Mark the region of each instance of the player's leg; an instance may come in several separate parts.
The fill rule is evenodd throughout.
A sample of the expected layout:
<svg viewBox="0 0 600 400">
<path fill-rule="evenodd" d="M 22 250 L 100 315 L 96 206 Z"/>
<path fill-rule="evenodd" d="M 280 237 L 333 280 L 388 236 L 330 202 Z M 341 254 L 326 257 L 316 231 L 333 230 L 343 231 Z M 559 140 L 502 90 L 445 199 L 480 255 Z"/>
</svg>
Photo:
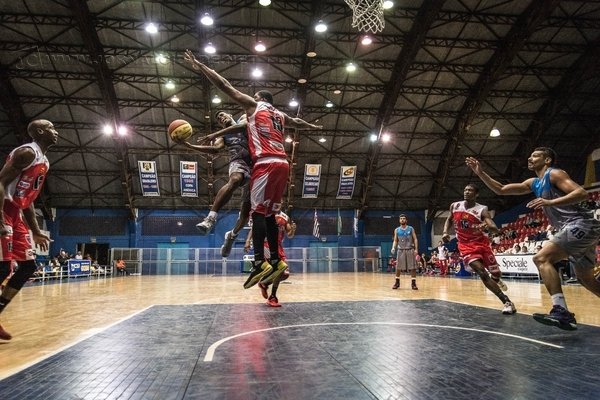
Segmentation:
<svg viewBox="0 0 600 400">
<path fill-rule="evenodd" d="M 230 173 L 228 182 L 222 187 L 218 191 L 213 204 L 211 210 L 206 218 L 195 226 L 204 234 L 208 234 L 214 226 L 217 220 L 218 212 L 231 198 L 235 190 L 240 187 L 245 180 L 245 178 L 243 174 L 239 172 Z"/>
<path fill-rule="evenodd" d="M 516 309 L 514 305 L 506 294 L 504 294 L 498 285 L 490 276 L 481 259 L 477 258 L 468 259 L 468 265 L 476 272 L 487 289 L 491 291 L 504 305 L 502 312 L 504 314 L 512 314 L 516 313 Z"/>
</svg>

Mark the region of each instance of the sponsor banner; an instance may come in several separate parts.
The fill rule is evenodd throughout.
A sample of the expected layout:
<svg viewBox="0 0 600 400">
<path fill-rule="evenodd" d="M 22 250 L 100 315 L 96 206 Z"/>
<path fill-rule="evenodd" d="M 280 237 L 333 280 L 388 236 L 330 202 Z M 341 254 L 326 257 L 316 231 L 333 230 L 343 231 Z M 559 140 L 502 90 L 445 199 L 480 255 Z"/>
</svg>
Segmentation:
<svg viewBox="0 0 600 400">
<path fill-rule="evenodd" d="M 321 164 L 305 164 L 305 172 L 304 176 L 303 185 L 302 198 L 318 198 L 318 193 L 320 180 L 321 170 Z"/>
<path fill-rule="evenodd" d="M 68 271 L 68 276 L 81 275 L 90 275 L 91 264 L 90 260 L 81 260 L 71 259 L 67 261 Z"/>
<path fill-rule="evenodd" d="M 197 162 L 180 161 L 180 175 L 181 197 L 198 197 L 197 172 Z"/>
<path fill-rule="evenodd" d="M 355 185 L 356 172 L 357 166 L 341 166 L 339 185 L 337 194 L 336 199 L 350 199 L 352 198 Z"/>
<path fill-rule="evenodd" d="M 140 183 L 143 196 L 160 196 L 157 173 L 156 169 L 156 165 L 155 161 L 138 161 L 138 165 L 140 177 Z"/>
<path fill-rule="evenodd" d="M 503 274 L 528 274 L 539 275 L 538 270 L 533 261 L 533 254 L 529 255 L 522 255 L 500 254 L 495 256 L 497 261 L 499 265 L 500 269 Z"/>
</svg>

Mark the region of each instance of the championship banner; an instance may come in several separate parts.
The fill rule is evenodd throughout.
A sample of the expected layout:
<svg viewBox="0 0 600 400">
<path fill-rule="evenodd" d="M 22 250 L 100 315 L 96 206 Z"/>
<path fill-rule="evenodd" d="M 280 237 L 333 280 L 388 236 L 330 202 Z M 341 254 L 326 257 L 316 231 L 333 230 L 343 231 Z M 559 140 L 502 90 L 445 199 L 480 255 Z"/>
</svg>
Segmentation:
<svg viewBox="0 0 600 400">
<path fill-rule="evenodd" d="M 352 198 L 355 185 L 356 171 L 356 166 L 341 166 L 339 185 L 337 194 L 336 199 L 350 199 Z"/>
<path fill-rule="evenodd" d="M 305 164 L 305 171 L 303 185 L 302 198 L 318 198 L 318 193 L 320 180 L 321 170 L 321 164 Z"/>
<path fill-rule="evenodd" d="M 160 196 L 157 173 L 156 170 L 156 165 L 155 161 L 138 161 L 138 165 L 140 177 L 141 188 L 143 196 Z"/>
<path fill-rule="evenodd" d="M 181 197 L 198 197 L 197 182 L 197 162 L 180 161 L 180 175 Z"/>
</svg>

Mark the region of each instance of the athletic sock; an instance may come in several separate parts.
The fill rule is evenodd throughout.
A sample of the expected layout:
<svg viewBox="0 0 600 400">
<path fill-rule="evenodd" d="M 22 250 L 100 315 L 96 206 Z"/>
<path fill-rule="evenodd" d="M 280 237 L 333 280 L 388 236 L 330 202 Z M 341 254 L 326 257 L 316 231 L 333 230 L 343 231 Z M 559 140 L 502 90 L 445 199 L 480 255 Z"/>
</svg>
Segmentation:
<svg viewBox="0 0 600 400">
<path fill-rule="evenodd" d="M 568 310 L 566 303 L 566 301 L 563 293 L 558 293 L 551 296 L 553 306 L 554 305 L 559 305 L 565 309 Z"/>
<path fill-rule="evenodd" d="M 218 213 L 214 211 L 210 211 L 208 215 L 208 217 L 212 218 L 216 220 L 217 218 Z"/>
</svg>

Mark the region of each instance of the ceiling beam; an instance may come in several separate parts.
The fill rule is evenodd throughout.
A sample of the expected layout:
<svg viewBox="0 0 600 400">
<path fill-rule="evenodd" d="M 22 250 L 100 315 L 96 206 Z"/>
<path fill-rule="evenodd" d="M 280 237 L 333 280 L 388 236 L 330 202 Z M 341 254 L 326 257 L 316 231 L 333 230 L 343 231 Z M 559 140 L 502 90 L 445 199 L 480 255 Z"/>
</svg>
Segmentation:
<svg viewBox="0 0 600 400">
<path fill-rule="evenodd" d="M 402 87 L 414 60 L 425 39 L 425 35 L 435 20 L 445 0 L 425 0 L 419 10 L 410 30 L 407 35 L 406 43 L 398 55 L 391 72 L 391 79 L 380 105 L 376 118 L 375 129 L 377 133 L 377 140 L 370 145 L 365 164 L 362 171 L 362 185 L 360 191 L 359 219 L 363 217 L 363 213 L 368 209 L 369 197 L 374 177 L 383 143 L 382 136 L 384 129 L 393 114 Z"/>
<path fill-rule="evenodd" d="M 449 133 L 449 137 L 442 153 L 436 176 L 436 180 L 430 192 L 427 217 L 430 221 L 434 219 L 441 206 L 440 201 L 453 166 L 456 162 L 459 150 L 463 144 L 466 136 L 476 117 L 482 117 L 478 113 L 488 96 L 491 89 L 501 76 L 508 71 L 511 63 L 533 32 L 549 17 L 559 4 L 560 0 L 536 0 L 531 2 L 502 40 L 503 44 L 490 58 L 471 90 L 471 95 L 466 99 L 453 127 Z"/>
<path fill-rule="evenodd" d="M 73 13 L 78 28 L 82 36 L 85 47 L 91 59 L 96 61 L 92 64 L 97 84 L 98 84 L 107 113 L 108 118 L 112 123 L 114 131 L 116 132 L 121 122 L 118 99 L 116 93 L 112 80 L 112 73 L 108 66 L 104 54 L 104 50 L 94 26 L 95 26 L 95 21 L 85 1 L 73 0 L 69 0 L 70 7 Z M 135 220 L 135 208 L 132 187 L 133 180 L 131 176 L 126 142 L 122 140 L 115 140 L 113 141 L 117 155 L 117 160 L 120 166 L 121 179 L 125 205 L 128 209 L 130 218 Z"/>
</svg>

